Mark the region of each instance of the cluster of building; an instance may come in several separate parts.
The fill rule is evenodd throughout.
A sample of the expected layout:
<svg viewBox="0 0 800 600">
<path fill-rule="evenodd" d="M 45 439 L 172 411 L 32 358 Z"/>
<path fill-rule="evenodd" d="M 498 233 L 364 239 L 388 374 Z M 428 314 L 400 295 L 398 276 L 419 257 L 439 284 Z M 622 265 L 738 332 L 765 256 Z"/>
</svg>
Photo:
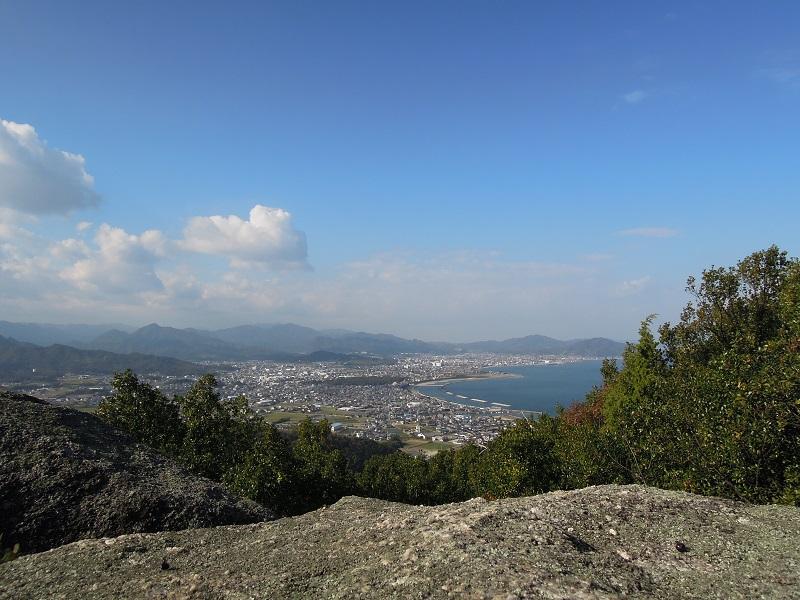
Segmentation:
<svg viewBox="0 0 800 600">
<path fill-rule="evenodd" d="M 420 383 L 485 374 L 485 369 L 565 360 L 524 355 L 464 354 L 455 356 L 407 355 L 383 361 L 365 356 L 344 362 L 286 363 L 260 361 L 207 365 L 210 372 L 217 372 L 222 396 L 229 397 L 246 396 L 252 408 L 281 427 L 289 427 L 306 416 L 314 419 L 327 418 L 336 433 L 379 440 L 397 439 L 422 443 L 484 444 L 521 414 L 504 405 L 472 406 L 436 397 L 424 386 L 416 387 Z M 53 401 L 80 406 L 96 406 L 103 397 L 111 393 L 110 377 L 75 375 L 65 384 L 66 378 L 54 385 L 21 390 Z M 194 381 L 194 377 L 139 374 L 142 379 L 159 388 L 168 396 L 185 393 Z"/>
<path fill-rule="evenodd" d="M 474 376 L 483 373 L 486 366 L 498 367 L 542 362 L 539 358 L 515 356 L 481 355 L 472 354 L 453 356 L 409 355 L 379 364 L 316 363 L 308 364 L 286 364 L 267 362 L 250 362 L 233 365 L 234 369 L 220 376 L 225 394 L 232 397 L 245 394 L 255 410 L 289 426 L 292 421 L 287 415 L 304 415 L 329 418 L 335 431 L 360 437 L 382 440 L 400 437 L 455 444 L 487 442 L 511 421 L 520 417 L 520 413 L 494 406 L 474 407 L 436 398 L 415 385 L 427 381 Z"/>
</svg>

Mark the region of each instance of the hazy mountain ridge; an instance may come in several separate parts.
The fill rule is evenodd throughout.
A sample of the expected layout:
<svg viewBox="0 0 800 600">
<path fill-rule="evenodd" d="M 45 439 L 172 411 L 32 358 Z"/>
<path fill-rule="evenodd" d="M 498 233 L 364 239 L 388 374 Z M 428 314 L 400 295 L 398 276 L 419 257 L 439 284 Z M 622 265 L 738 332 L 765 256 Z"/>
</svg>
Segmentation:
<svg viewBox="0 0 800 600">
<path fill-rule="evenodd" d="M 130 332 L 136 328 L 120 324 L 102 324 L 98 325 L 37 323 L 30 322 L 20 323 L 0 320 L 0 335 L 9 338 L 42 346 L 48 346 L 54 344 L 62 344 L 74 346 L 80 343 L 88 342 L 108 331 L 114 329 Z"/>
<path fill-rule="evenodd" d="M 279 324 L 277 325 L 245 325 L 213 331 L 205 332 L 216 338 L 231 344 L 255 348 L 276 348 L 283 352 L 304 354 L 324 349 L 319 347 L 314 343 L 321 333 L 311 328 L 293 324 Z"/>
<path fill-rule="evenodd" d="M 174 375 L 200 374 L 204 369 L 200 366 L 171 357 L 140 353 L 119 354 L 101 350 L 87 350 L 59 344 L 44 347 L 0 336 L 0 377 L 7 379 L 24 379 L 57 377 L 70 373 L 82 373 L 105 374 L 130 368 L 139 373 L 150 373 L 157 372 Z"/>
<path fill-rule="evenodd" d="M 494 340 L 474 342 L 461 345 L 466 351 L 475 352 L 483 352 L 556 355 L 594 356 L 620 356 L 625 347 L 623 343 L 605 338 L 599 338 L 560 340 L 546 336 L 538 335 L 525 336 L 501 341 Z"/>
<path fill-rule="evenodd" d="M 156 324 L 150 324 L 131 333 L 114 330 L 105 333 L 84 345 L 84 347 L 119 353 L 158 353 L 184 360 L 218 360 L 227 359 L 232 360 L 249 358 L 255 354 L 243 350 L 241 346 L 229 343 L 196 330 L 162 327 Z"/>
<path fill-rule="evenodd" d="M 188 361 L 251 360 L 292 360 L 301 355 L 323 352 L 345 355 L 360 353 L 385 357 L 400 354 L 428 353 L 445 354 L 464 352 L 488 352 L 506 354 L 570 355 L 587 357 L 604 356 L 620 356 L 625 344 L 604 338 L 561 340 L 540 335 L 534 335 L 498 341 L 491 340 L 466 343 L 430 342 L 417 339 L 406 339 L 395 335 L 344 330 L 319 330 L 294 324 L 246 325 L 218 330 L 182 329 L 161 326 L 154 323 L 131 332 L 114 329 L 107 330 L 89 340 L 74 344 L 81 348 L 124 354 L 136 353 L 162 355 Z M 35 337 L 36 329 L 28 328 L 30 335 Z M 31 341 L 23 336 L 22 341 Z"/>
</svg>

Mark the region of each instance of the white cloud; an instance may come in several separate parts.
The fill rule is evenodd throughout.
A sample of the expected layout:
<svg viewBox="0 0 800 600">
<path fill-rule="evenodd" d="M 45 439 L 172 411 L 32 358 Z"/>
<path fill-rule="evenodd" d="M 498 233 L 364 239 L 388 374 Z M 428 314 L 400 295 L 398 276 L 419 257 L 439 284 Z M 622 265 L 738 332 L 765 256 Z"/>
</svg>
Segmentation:
<svg viewBox="0 0 800 600">
<path fill-rule="evenodd" d="M 636 295 L 640 293 L 644 290 L 651 280 L 651 276 L 645 276 L 637 279 L 627 280 L 620 283 L 614 291 L 617 297 L 626 297 Z"/>
<path fill-rule="evenodd" d="M 638 89 L 622 95 L 622 98 L 626 103 L 631 104 L 637 104 L 641 102 L 648 97 L 648 93 L 642 90 Z"/>
<path fill-rule="evenodd" d="M 166 256 L 168 242 L 161 232 L 156 230 L 149 230 L 137 236 L 120 229 L 102 223 L 95 236 L 96 249 L 90 249 L 79 240 L 65 240 L 57 247 L 56 254 L 63 258 L 79 259 L 60 271 L 61 278 L 83 290 L 113 293 L 139 293 L 163 289 L 163 284 L 154 270 L 158 260 Z"/>
<path fill-rule="evenodd" d="M 0 119 L 0 206 L 33 215 L 48 214 L 67 214 L 73 210 L 93 206 L 98 203 L 99 197 L 93 189 L 94 179 L 85 169 L 85 160 L 81 155 L 49 148 L 31 125 L 17 123 Z"/>
<path fill-rule="evenodd" d="M 306 238 L 304 233 L 293 228 L 291 213 L 283 209 L 256 205 L 250 211 L 249 220 L 245 220 L 236 215 L 223 216 L 193 217 L 184 230 L 183 248 L 194 252 L 224 256 L 230 260 L 233 267 L 243 267 L 257 264 L 275 267 L 289 267 L 306 266 L 307 250 Z"/>
<path fill-rule="evenodd" d="M 76 224 L 76 230 L 80 233 L 82 233 L 86 231 L 92 227 L 93 223 L 88 221 L 80 221 L 80 222 Z"/>
<path fill-rule="evenodd" d="M 0 244 L 0 272 L 3 276 L 0 280 L 1 283 L 4 278 L 9 280 L 0 286 L 3 290 L 3 294 L 19 293 L 20 289 L 13 289 L 22 282 L 27 283 L 46 280 L 50 265 L 49 257 L 31 251 L 27 248 L 28 244 L 24 243 L 34 238 L 23 240 L 15 239 L 16 243 L 6 242 Z M 27 289 L 26 285 L 22 290 Z"/>
<path fill-rule="evenodd" d="M 12 209 L 0 206 L 0 241 L 5 240 L 12 241 L 29 240 L 37 237 L 28 227 L 36 223 L 38 218 L 20 213 Z"/>
<path fill-rule="evenodd" d="M 52 245 L 50 251 L 52 256 L 60 260 L 73 262 L 84 259 L 90 255 L 91 251 L 87 244 L 82 240 L 71 238 L 58 241 Z"/>
<path fill-rule="evenodd" d="M 664 227 L 640 227 L 638 228 L 634 228 L 618 231 L 619 235 L 635 237 L 664 238 L 675 237 L 679 232 L 675 229 Z"/>
</svg>

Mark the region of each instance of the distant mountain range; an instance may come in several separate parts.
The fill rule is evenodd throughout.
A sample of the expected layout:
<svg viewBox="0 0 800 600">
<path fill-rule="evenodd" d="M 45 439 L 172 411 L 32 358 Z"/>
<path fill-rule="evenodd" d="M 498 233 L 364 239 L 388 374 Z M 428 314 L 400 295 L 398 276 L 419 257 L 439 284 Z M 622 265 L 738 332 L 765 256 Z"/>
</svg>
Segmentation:
<svg viewBox="0 0 800 600">
<path fill-rule="evenodd" d="M 207 370 L 197 365 L 170 357 L 139 354 L 117 354 L 100 350 L 85 350 L 59 344 L 44 347 L 0 336 L 0 378 L 6 381 L 23 381 L 54 378 L 70 373 L 95 374 L 107 374 L 129 368 L 140 374 L 151 373 L 158 373 L 174 375 L 185 375 L 198 374 Z"/>
<path fill-rule="evenodd" d="M 590 357 L 608 357 L 621 355 L 626 345 L 622 343 L 605 338 L 576 339 L 564 341 L 541 335 L 531 335 L 526 337 L 514 338 L 501 341 L 481 341 L 459 345 L 461 349 L 468 352 L 489 352 L 503 354 L 530 354 L 575 356 Z"/>
<path fill-rule="evenodd" d="M 0 321 L 0 334 L 22 341 L 40 344 L 66 343 L 84 350 L 100 350 L 117 354 L 135 353 L 170 357 L 186 361 L 252 360 L 303 360 L 302 355 L 318 353 L 330 360 L 344 359 L 351 360 L 353 354 L 387 357 L 400 354 L 427 353 L 451 354 L 463 352 L 488 352 L 504 354 L 529 354 L 592 357 L 619 356 L 624 349 L 624 344 L 605 338 L 577 339 L 564 341 L 540 335 L 534 335 L 500 341 L 482 341 L 460 344 L 406 339 L 387 334 L 376 334 L 344 330 L 318 330 L 293 324 L 249 325 L 218 330 L 180 329 L 151 324 L 136 330 L 88 325 L 54 325 Z"/>
<path fill-rule="evenodd" d="M 117 329 L 131 333 L 135 328 L 119 324 L 91 325 L 82 324 L 72 325 L 33 323 L 18 323 L 0 320 L 0 335 L 22 341 L 45 346 L 55 344 L 75 345 L 82 342 L 89 342 L 104 333 L 112 329 Z"/>
</svg>

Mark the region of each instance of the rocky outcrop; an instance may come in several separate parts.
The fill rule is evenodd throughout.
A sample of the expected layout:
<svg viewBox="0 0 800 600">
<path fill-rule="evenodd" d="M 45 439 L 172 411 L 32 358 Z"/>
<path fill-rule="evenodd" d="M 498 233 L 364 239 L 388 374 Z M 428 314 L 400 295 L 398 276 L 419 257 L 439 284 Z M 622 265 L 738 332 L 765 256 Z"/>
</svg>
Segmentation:
<svg viewBox="0 0 800 600">
<path fill-rule="evenodd" d="M 195 476 L 92 415 L 50 405 L 29 396 L 0 392 L 0 530 L 3 547 L 8 548 L 19 542 L 23 553 L 40 551 L 78 540 L 138 532 L 149 532 L 257 522 L 272 518 L 270 511 L 254 503 L 237 498 L 212 481 Z"/>
<path fill-rule="evenodd" d="M 602 486 L 575 491 L 488 502 L 482 499 L 437 507 L 418 507 L 352 497 L 310 514 L 266 523 L 82 541 L 0 566 L 0 596 L 19 598 L 435 598 L 700 598 L 800 598 L 800 510 L 788 507 L 758 506 L 637 486 Z"/>
</svg>

